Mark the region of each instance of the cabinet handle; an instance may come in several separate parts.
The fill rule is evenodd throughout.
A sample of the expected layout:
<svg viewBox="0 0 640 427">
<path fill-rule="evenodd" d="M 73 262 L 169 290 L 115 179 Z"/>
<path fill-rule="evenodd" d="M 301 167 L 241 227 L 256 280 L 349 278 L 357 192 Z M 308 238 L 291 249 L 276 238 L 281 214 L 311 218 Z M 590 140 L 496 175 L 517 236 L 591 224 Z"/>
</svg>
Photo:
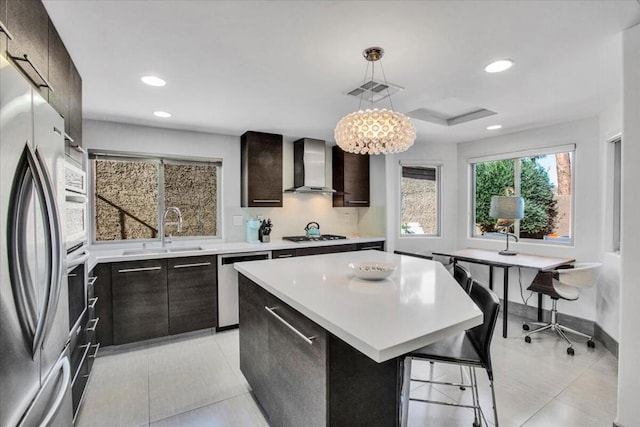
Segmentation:
<svg viewBox="0 0 640 427">
<path fill-rule="evenodd" d="M 88 355 L 88 353 L 91 347 L 91 345 L 92 344 L 89 343 L 79 346 L 79 348 L 83 348 L 85 349 L 82 356 L 79 364 L 71 382 L 73 386 L 74 385 L 78 376 L 80 372 L 81 367 Z"/>
<path fill-rule="evenodd" d="M 0 32 L 4 32 L 9 40 L 13 40 L 14 38 L 13 36 L 2 22 L 0 20 Z"/>
<path fill-rule="evenodd" d="M 93 310 L 95 307 L 98 300 L 98 297 L 94 297 L 89 299 L 90 303 L 87 307 Z"/>
<path fill-rule="evenodd" d="M 49 82 L 31 61 L 28 57 L 28 55 L 24 53 L 23 57 L 19 57 L 11 56 L 10 57 L 14 62 L 17 61 L 26 62 L 35 72 L 41 80 L 42 80 L 43 84 L 39 84 L 29 77 L 29 78 L 36 86 L 41 87 L 46 87 L 53 92 L 55 91 Z M 25 71 L 23 67 L 16 63 L 23 71 Z"/>
<path fill-rule="evenodd" d="M 352 204 L 366 204 L 370 202 L 366 200 L 357 200 L 355 201 L 348 201 L 345 203 Z"/>
<path fill-rule="evenodd" d="M 161 270 L 162 266 L 157 266 L 155 267 L 133 268 L 128 269 L 124 269 L 118 270 L 118 273 L 122 273 L 139 272 L 148 271 Z"/>
<path fill-rule="evenodd" d="M 252 202 L 255 203 L 278 203 L 282 201 L 279 199 L 253 199 Z"/>
<path fill-rule="evenodd" d="M 101 318 L 96 318 L 91 320 L 93 323 L 93 325 L 92 326 L 87 328 L 86 331 L 89 332 L 95 332 L 97 325 L 100 319 Z"/>
<path fill-rule="evenodd" d="M 203 262 L 202 263 L 182 264 L 176 265 L 172 268 L 176 269 L 179 268 L 184 268 L 199 267 L 210 266 L 211 264 L 211 262 Z"/>
<path fill-rule="evenodd" d="M 54 126 L 53 128 L 53 132 L 60 136 L 63 136 L 63 132 L 58 129 L 58 128 Z"/>
<path fill-rule="evenodd" d="M 100 343 L 98 343 L 90 347 L 95 348 L 93 355 L 90 355 L 87 357 L 92 358 L 96 358 L 100 347 Z"/>
<path fill-rule="evenodd" d="M 381 249 L 381 246 L 369 246 L 365 247 L 361 247 L 360 250 L 378 249 Z"/>
<path fill-rule="evenodd" d="M 88 285 L 92 287 L 98 278 L 97 276 L 92 276 L 94 277 L 89 277 L 88 281 Z"/>
<path fill-rule="evenodd" d="M 277 258 L 286 258 L 293 257 L 293 254 L 281 254 L 283 255 L 278 255 Z"/>
<path fill-rule="evenodd" d="M 313 344 L 313 340 L 316 339 L 316 336 L 307 337 L 302 333 L 281 317 L 274 311 L 278 309 L 278 306 L 271 307 L 265 306 L 265 309 L 276 318 L 306 342 L 311 345 Z"/>
</svg>

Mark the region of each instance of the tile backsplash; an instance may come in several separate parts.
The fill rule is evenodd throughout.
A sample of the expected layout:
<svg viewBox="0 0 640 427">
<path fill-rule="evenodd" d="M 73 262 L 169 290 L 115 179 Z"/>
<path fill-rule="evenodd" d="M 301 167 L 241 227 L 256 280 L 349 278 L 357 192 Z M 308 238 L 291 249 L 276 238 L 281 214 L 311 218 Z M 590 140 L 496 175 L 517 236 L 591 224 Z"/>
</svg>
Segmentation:
<svg viewBox="0 0 640 427">
<path fill-rule="evenodd" d="M 310 222 L 319 222 L 321 233 L 326 234 L 336 234 L 351 237 L 358 234 L 359 228 L 359 209 L 367 208 L 333 208 L 331 195 L 313 194 L 292 194 L 284 193 L 283 198 L 283 208 L 234 208 L 226 207 L 224 212 L 225 240 L 231 242 L 245 240 L 245 226 L 248 218 L 270 218 L 273 224 L 272 239 L 278 239 L 284 236 L 305 234 L 305 226 Z M 242 225 L 234 225 L 234 216 L 243 216 Z"/>
</svg>

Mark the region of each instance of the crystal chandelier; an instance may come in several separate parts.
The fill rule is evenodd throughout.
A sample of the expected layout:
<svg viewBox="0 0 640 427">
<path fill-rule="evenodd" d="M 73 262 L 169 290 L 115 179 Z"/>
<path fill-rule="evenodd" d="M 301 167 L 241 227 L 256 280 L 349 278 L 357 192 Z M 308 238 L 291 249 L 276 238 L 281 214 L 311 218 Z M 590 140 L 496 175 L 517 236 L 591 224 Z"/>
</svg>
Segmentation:
<svg viewBox="0 0 640 427">
<path fill-rule="evenodd" d="M 385 154 L 403 152 L 414 144 L 416 137 L 415 127 L 410 119 L 402 113 L 393 111 L 393 105 L 387 88 L 388 97 L 391 104 L 391 110 L 373 108 L 359 111 L 348 114 L 339 121 L 335 129 L 334 134 L 337 145 L 344 151 L 359 154 Z M 384 50 L 379 47 L 371 47 L 363 50 L 363 57 L 372 64 L 371 81 L 374 81 L 374 73 L 375 63 L 384 55 Z M 387 84 L 386 77 L 382 68 L 385 85 Z M 362 94 L 359 105 L 362 106 Z M 365 70 L 365 80 L 367 72 Z"/>
</svg>

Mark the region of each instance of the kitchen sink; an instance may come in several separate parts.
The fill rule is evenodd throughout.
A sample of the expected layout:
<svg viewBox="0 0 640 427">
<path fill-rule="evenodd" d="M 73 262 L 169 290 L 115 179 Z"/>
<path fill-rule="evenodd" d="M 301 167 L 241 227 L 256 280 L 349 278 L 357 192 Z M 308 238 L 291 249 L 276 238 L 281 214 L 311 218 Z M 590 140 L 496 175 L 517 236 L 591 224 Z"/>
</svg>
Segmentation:
<svg viewBox="0 0 640 427">
<path fill-rule="evenodd" d="M 203 249 L 201 246 L 197 246 L 193 247 L 175 247 L 167 248 L 167 251 L 170 252 L 180 252 L 195 251 L 199 251 Z"/>
<path fill-rule="evenodd" d="M 203 249 L 201 246 L 195 246 L 191 247 L 181 247 L 159 248 L 148 248 L 125 250 L 123 251 L 123 255 L 135 255 L 152 254 L 171 253 L 180 252 L 199 251 Z"/>
<path fill-rule="evenodd" d="M 151 254 L 162 253 L 166 253 L 169 251 L 165 248 L 145 248 L 141 249 L 124 250 L 122 255 L 132 255 Z"/>
</svg>

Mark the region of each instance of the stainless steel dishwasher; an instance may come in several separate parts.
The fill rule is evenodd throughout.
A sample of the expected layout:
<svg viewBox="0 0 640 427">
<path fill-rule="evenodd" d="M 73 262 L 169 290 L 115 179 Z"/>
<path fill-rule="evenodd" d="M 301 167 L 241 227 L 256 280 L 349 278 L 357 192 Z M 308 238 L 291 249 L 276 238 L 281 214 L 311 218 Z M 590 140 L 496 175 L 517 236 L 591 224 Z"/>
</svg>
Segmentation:
<svg viewBox="0 0 640 427">
<path fill-rule="evenodd" d="M 232 265 L 236 262 L 240 262 L 271 259 L 271 251 L 262 251 L 260 252 L 253 252 L 226 254 L 218 256 L 218 322 L 217 330 L 222 330 L 238 326 L 239 317 L 238 302 L 238 274 Z"/>
</svg>

